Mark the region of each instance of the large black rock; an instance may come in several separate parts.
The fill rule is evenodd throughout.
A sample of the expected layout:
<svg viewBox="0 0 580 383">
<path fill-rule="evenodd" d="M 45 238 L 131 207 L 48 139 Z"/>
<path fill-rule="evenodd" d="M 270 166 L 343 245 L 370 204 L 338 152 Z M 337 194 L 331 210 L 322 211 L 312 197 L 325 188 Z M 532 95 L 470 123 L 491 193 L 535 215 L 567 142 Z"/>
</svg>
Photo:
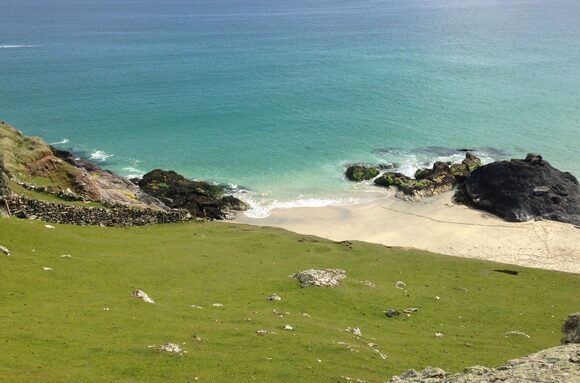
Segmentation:
<svg viewBox="0 0 580 383">
<path fill-rule="evenodd" d="M 555 169 L 539 155 L 529 154 L 525 160 L 500 161 L 491 163 L 478 168 L 469 176 L 455 194 L 456 201 L 493 213 L 508 221 L 526 221 L 540 218 L 570 223 L 580 225 L 580 187 L 577 180 L 572 174 Z"/>
<path fill-rule="evenodd" d="M 246 210 L 248 206 L 242 201 L 232 196 L 224 196 L 224 188 L 220 186 L 201 181 L 191 181 L 173 171 L 168 171 L 157 169 L 144 175 L 142 179 L 138 182 L 139 187 L 146 193 L 157 198 L 171 208 L 182 208 L 187 210 L 193 215 L 200 218 L 219 219 L 225 219 L 230 217 L 232 211 Z"/>
</svg>

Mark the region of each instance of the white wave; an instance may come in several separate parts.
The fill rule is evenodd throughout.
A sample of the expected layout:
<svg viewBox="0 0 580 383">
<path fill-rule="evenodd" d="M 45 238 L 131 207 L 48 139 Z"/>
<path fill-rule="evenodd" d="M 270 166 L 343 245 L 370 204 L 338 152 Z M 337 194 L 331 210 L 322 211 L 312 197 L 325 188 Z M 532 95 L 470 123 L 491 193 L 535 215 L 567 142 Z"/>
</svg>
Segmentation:
<svg viewBox="0 0 580 383">
<path fill-rule="evenodd" d="M 23 48 L 27 48 L 36 47 L 39 45 L 0 45 L 0 49 L 8 49 Z"/>
<path fill-rule="evenodd" d="M 144 171 L 135 167 L 129 166 L 121 168 L 124 172 L 125 177 L 130 178 L 142 178 L 142 177 L 145 173 Z"/>
<path fill-rule="evenodd" d="M 243 213 L 248 217 L 253 218 L 265 218 L 269 216 L 272 210 L 277 209 L 308 208 L 331 206 L 343 206 L 354 205 L 373 201 L 378 198 L 362 197 L 325 198 L 300 198 L 288 201 L 280 201 L 276 200 L 270 201 L 256 201 L 246 195 L 239 195 L 238 193 L 237 197 L 250 205 L 250 209 L 249 209 Z"/>
<path fill-rule="evenodd" d="M 66 138 L 63 138 L 62 140 L 55 142 L 49 144 L 52 145 L 61 145 L 66 144 L 70 142 L 70 140 Z"/>
<path fill-rule="evenodd" d="M 101 150 L 97 150 L 90 154 L 90 159 L 94 161 L 101 162 L 103 162 L 110 158 L 114 156 L 115 155 L 109 154 Z"/>
</svg>

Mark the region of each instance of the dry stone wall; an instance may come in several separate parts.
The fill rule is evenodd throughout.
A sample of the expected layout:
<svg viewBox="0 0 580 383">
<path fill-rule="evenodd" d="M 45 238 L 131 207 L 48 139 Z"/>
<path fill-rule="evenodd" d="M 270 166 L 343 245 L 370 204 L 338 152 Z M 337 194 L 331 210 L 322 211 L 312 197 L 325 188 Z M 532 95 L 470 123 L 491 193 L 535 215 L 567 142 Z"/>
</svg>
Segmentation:
<svg viewBox="0 0 580 383">
<path fill-rule="evenodd" d="M 191 219 L 191 215 L 185 210 L 176 210 L 164 211 L 148 209 L 140 209 L 124 207 L 119 207 L 108 209 L 91 207 L 67 205 L 46 202 L 19 196 L 5 196 L 0 204 L 8 208 L 9 213 L 20 218 L 36 219 L 54 223 L 72 224 L 86 226 L 140 226 L 153 224 L 182 222 Z"/>
</svg>

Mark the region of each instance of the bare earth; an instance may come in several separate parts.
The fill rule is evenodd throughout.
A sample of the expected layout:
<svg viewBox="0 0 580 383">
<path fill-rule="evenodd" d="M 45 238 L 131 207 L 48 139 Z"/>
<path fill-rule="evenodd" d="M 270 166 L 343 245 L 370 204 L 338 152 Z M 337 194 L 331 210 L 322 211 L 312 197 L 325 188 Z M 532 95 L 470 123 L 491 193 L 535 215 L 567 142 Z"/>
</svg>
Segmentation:
<svg viewBox="0 0 580 383">
<path fill-rule="evenodd" d="M 351 206 L 281 209 L 274 210 L 268 218 L 250 218 L 240 214 L 235 222 L 264 226 L 274 226 L 303 234 L 314 235 L 334 240 L 358 240 L 391 246 L 412 247 L 449 255 L 487 260 L 524 266 L 576 273 L 580 273 L 580 229 L 572 225 L 550 221 L 515 223 L 506 222 L 492 215 L 451 202 L 451 192 L 419 202 L 410 202 L 391 197 L 384 198 L 370 203 Z"/>
</svg>

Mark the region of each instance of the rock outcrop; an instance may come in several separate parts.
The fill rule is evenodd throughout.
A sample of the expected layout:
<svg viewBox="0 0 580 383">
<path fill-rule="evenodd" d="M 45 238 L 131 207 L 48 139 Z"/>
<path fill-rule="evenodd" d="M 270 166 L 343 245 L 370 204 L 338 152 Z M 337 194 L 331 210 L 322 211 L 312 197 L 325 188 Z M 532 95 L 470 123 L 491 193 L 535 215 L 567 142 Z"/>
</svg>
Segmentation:
<svg viewBox="0 0 580 383">
<path fill-rule="evenodd" d="M 360 165 L 352 165 L 347 168 L 345 175 L 351 181 L 360 182 L 366 180 L 370 180 L 378 176 L 380 172 L 378 168 L 370 166 Z"/>
<path fill-rule="evenodd" d="M 51 147 L 54 156 L 78 170 L 72 179 L 77 194 L 88 200 L 100 202 L 110 206 L 118 205 L 122 205 L 130 207 L 169 210 L 166 206 L 157 199 L 145 193 L 136 185 L 128 179 L 102 169 L 96 165 L 81 158 L 75 157 L 73 153 Z"/>
<path fill-rule="evenodd" d="M 337 287 L 346 276 L 346 271 L 341 269 L 309 269 L 304 271 L 295 273 L 293 277 L 299 281 L 301 287 L 317 286 L 320 287 Z"/>
<path fill-rule="evenodd" d="M 374 180 L 375 185 L 386 187 L 395 187 L 402 193 L 402 197 L 417 199 L 424 197 L 428 197 L 452 190 L 458 182 L 462 182 L 476 169 L 481 165 L 480 159 L 468 152 L 465 159 L 460 164 L 451 164 L 439 161 L 434 163 L 431 169 L 424 168 L 417 170 L 414 179 L 398 172 L 386 172 Z"/>
<path fill-rule="evenodd" d="M 580 312 L 569 315 L 562 328 L 564 336 L 560 342 L 564 345 L 540 351 L 525 357 L 512 360 L 503 366 L 496 368 L 489 368 L 481 366 L 475 366 L 466 368 L 463 373 L 451 374 L 439 368 L 428 367 L 420 372 L 412 369 L 390 379 L 388 383 L 472 383 L 495 382 L 518 383 L 575 383 L 580 382 Z"/>
<path fill-rule="evenodd" d="M 54 148 L 49 145 L 39 138 L 29 137 L 5 123 L 0 121 L 0 164 L 2 168 L 1 172 L 17 183 L 31 184 L 32 180 L 41 180 L 47 192 L 56 195 L 63 192 L 78 196 L 83 199 L 102 203 L 107 206 L 122 205 L 128 207 L 168 210 L 162 203 L 144 193 L 135 185 L 128 180 L 103 169 L 87 161 L 75 157 L 72 153 Z M 0 174 L 0 191 L 0 195 L 6 194 L 7 180 Z"/>
<path fill-rule="evenodd" d="M 564 323 L 562 329 L 563 336 L 561 340 L 562 344 L 576 343 L 580 344 L 580 312 L 578 313 L 570 314 L 566 321 Z"/>
<path fill-rule="evenodd" d="M 188 210 L 194 217 L 213 219 L 229 219 L 234 211 L 246 210 L 248 207 L 244 202 L 232 196 L 223 196 L 224 192 L 224 188 L 218 185 L 214 185 L 206 182 L 189 180 L 173 171 L 168 171 L 157 169 L 144 175 L 142 179 L 138 182 L 139 187 L 146 193 L 161 200 L 164 204 L 172 208 L 182 208 Z"/>
<path fill-rule="evenodd" d="M 536 219 L 547 219 L 580 225 L 580 187 L 576 178 L 569 173 L 560 171 L 554 168 L 539 155 L 529 154 L 526 159 L 494 162 L 480 167 L 469 176 L 455 194 L 455 201 L 495 214 L 506 220 L 518 222 Z"/>
<path fill-rule="evenodd" d="M 427 368 L 420 372 L 411 369 L 399 376 L 395 376 L 387 382 L 392 383 L 473 383 L 494 382 L 517 383 L 576 383 L 580 381 L 580 344 L 569 344 L 548 349 L 528 356 L 510 361 L 506 365 L 493 369 L 480 366 L 467 367 L 462 374 L 450 374 L 439 368 Z"/>
</svg>

